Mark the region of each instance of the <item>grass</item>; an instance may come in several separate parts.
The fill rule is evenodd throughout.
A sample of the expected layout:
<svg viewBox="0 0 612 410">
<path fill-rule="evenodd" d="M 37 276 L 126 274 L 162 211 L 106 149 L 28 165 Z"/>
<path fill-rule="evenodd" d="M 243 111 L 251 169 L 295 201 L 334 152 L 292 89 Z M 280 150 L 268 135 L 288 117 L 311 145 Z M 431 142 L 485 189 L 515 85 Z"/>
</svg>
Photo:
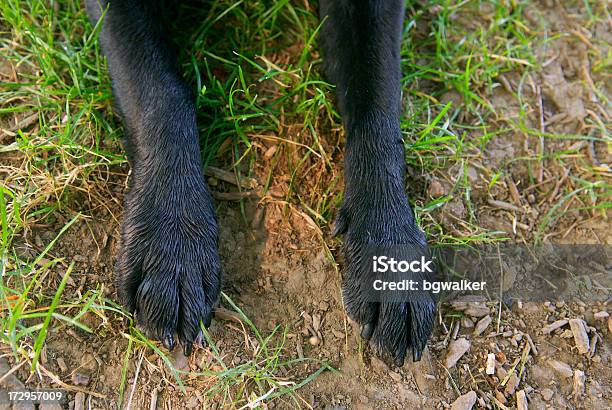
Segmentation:
<svg viewBox="0 0 612 410">
<path fill-rule="evenodd" d="M 552 47 L 568 33 L 549 32 L 541 13 L 530 19 L 535 7 L 529 1 L 468 1 L 428 0 L 408 5 L 401 53 L 405 110 L 401 120 L 411 178 L 407 186 L 421 225 L 433 243 L 479 243 L 507 239 L 535 241 L 564 237 L 574 227 L 597 217 L 606 220 L 610 202 L 609 168 L 593 160 L 588 147 L 610 146 L 608 122 L 599 114 L 586 116 L 583 130 L 544 130 L 538 119 L 538 96 L 531 85 L 543 68 L 543 59 L 536 53 Z M 135 372 L 134 362 L 153 349 L 168 369 L 174 369 L 166 354 L 131 327 L 122 335 L 118 324 L 124 315 L 99 282 L 80 294 L 65 291 L 76 271 L 56 245 L 77 220 L 90 228 L 93 216 L 102 214 L 116 226 L 128 168 L 121 145 L 122 129 L 119 119 L 113 114 L 110 81 L 95 33 L 79 1 L 0 0 L 1 21 L 0 149 L 1 297 L 0 342 L 16 361 L 37 368 L 49 334 L 71 328 L 89 334 L 121 337 L 126 342 L 119 401 L 128 400 L 127 374 Z M 341 168 L 343 136 L 333 98 L 333 87 L 321 76 L 316 36 L 320 26 L 314 3 L 291 1 L 247 1 L 213 0 L 204 7 L 182 6 L 178 11 L 176 40 L 182 70 L 197 99 L 203 164 L 225 168 L 240 177 L 258 175 L 268 193 L 282 178 L 289 188 L 283 200 L 298 206 L 327 233 L 342 198 Z M 285 328 L 263 337 L 238 307 L 226 300 L 247 325 L 244 332 L 262 346 L 245 365 L 228 366 L 209 343 L 219 371 L 188 375 L 210 381 L 206 396 L 222 397 L 226 405 L 239 406 L 288 398 L 297 407 L 295 388 L 311 380 L 325 366 L 287 382 L 279 369 L 300 366 L 284 349 Z M 501 211 L 496 218 L 530 228 L 511 231 L 486 223 L 481 212 L 491 198 L 538 210 L 538 216 Z M 609 105 L 603 84 L 611 63 L 609 54 L 598 52 L 597 42 L 589 50 L 595 95 L 604 107 Z M 603 1 L 584 1 L 567 7 L 586 7 L 588 19 L 583 25 L 588 31 L 607 17 Z M 491 160 L 491 153 L 504 141 L 514 141 L 530 147 L 529 154 Z M 45 243 L 32 245 L 37 228 L 58 233 Z M 553 196 L 554 182 L 544 182 L 567 169 L 573 170 Z M 444 193 L 433 197 L 427 190 L 433 181 L 441 181 Z M 181 385 L 186 376 L 174 370 L 168 383 Z M 91 315 L 103 323 L 95 328 L 83 322 Z M 495 99 L 504 91 L 510 111 Z M 519 198 L 512 196 L 512 185 L 519 186 Z M 334 255 L 336 242 L 325 238 Z"/>
</svg>

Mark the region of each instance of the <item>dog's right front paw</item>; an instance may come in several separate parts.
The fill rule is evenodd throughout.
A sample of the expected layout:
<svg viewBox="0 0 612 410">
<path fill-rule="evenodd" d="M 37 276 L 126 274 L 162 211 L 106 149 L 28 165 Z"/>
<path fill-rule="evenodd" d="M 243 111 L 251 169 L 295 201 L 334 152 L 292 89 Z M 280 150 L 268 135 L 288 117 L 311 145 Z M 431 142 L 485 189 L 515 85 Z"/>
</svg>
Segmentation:
<svg viewBox="0 0 612 410">
<path fill-rule="evenodd" d="M 407 350 L 412 349 L 414 361 L 419 361 L 432 330 L 435 316 L 436 302 L 432 295 L 425 291 L 416 291 L 405 294 L 397 299 L 393 297 L 382 298 L 374 292 L 374 281 L 378 278 L 388 280 L 401 280 L 401 275 L 374 274 L 373 269 L 373 256 L 378 252 L 392 251 L 395 260 L 414 261 L 422 258 L 429 259 L 429 253 L 424 235 L 416 223 L 406 195 L 401 191 L 384 195 L 385 200 L 377 200 L 370 195 L 360 194 L 353 192 L 347 193 L 336 224 L 335 233 L 344 235 L 343 252 L 344 259 L 343 298 L 348 316 L 357 322 L 361 327 L 361 336 L 372 344 L 378 355 L 384 359 L 390 358 L 398 367 L 404 363 Z M 420 283 L 422 279 L 431 279 L 434 271 L 410 276 Z"/>
<path fill-rule="evenodd" d="M 201 321 L 206 327 L 210 325 L 213 309 L 220 292 L 221 271 L 217 248 L 217 227 L 210 195 L 202 180 L 181 180 L 177 178 L 163 183 L 148 182 L 146 186 L 134 185 L 126 199 L 120 246 L 116 263 L 115 280 L 120 301 L 131 312 L 135 314 L 136 324 L 149 338 L 161 340 L 168 349 L 174 349 L 176 333 L 186 355 L 190 355 L 193 342 L 201 343 Z"/>
</svg>

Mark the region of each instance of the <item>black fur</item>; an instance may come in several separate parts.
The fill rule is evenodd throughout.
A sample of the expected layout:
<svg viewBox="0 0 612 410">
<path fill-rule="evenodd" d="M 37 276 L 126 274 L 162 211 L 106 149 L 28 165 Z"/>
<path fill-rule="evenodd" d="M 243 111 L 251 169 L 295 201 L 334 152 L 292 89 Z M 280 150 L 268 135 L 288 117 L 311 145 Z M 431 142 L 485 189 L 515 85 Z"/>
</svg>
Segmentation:
<svg viewBox="0 0 612 410">
<path fill-rule="evenodd" d="M 432 328 L 436 302 L 428 296 L 408 303 L 369 303 L 366 299 L 368 291 L 363 270 L 370 263 L 363 260 L 366 246 L 377 245 L 426 244 L 425 237 L 417 225 L 404 188 L 405 162 L 399 119 L 401 108 L 400 79 L 400 45 L 404 11 L 403 0 L 322 0 L 320 6 L 321 18 L 328 17 L 321 31 L 320 41 L 328 77 L 337 85 L 336 95 L 347 135 L 345 153 L 345 190 L 343 204 L 336 222 L 335 233 L 344 235 L 345 276 L 343 286 L 344 302 L 348 315 L 362 325 L 362 336 L 371 340 L 381 356 L 390 356 L 398 366 L 404 362 L 406 351 L 412 346 L 414 360 L 419 360 Z"/>
<path fill-rule="evenodd" d="M 212 201 L 201 170 L 195 109 L 192 96 L 177 70 L 174 55 L 166 43 L 163 2 L 136 0 L 87 0 L 87 8 L 93 23 L 107 10 L 99 39 L 108 60 L 116 102 L 125 124 L 128 155 L 132 168 L 121 233 L 121 244 L 116 266 L 116 284 L 120 301 L 136 315 L 137 322 L 150 337 L 160 339 L 171 349 L 174 345 L 175 331 L 187 354 L 191 351 L 192 343 L 200 339 L 199 322 L 208 326 L 220 289 L 221 272 L 217 248 L 217 228 Z M 336 234 L 344 234 L 345 275 L 343 293 L 347 313 L 362 326 L 362 335 L 371 340 L 381 355 L 391 357 L 400 366 L 408 349 L 412 347 L 414 360 L 418 360 L 432 328 L 436 302 L 428 298 L 408 303 L 367 303 L 364 274 L 359 269 L 366 244 L 425 244 L 424 235 L 417 226 L 404 189 L 405 165 L 400 126 L 400 44 L 403 19 L 403 0 L 321 0 L 320 15 L 326 19 L 321 31 L 320 41 L 325 60 L 326 74 L 337 87 L 337 98 L 347 134 L 345 160 L 345 196 L 336 224 Z"/>
</svg>

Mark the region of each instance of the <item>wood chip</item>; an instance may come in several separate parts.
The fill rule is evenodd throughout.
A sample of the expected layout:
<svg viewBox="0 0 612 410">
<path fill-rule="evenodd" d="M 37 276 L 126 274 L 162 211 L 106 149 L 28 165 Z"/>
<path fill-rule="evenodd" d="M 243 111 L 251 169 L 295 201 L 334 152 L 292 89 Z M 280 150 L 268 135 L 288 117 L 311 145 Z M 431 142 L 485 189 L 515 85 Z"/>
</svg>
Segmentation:
<svg viewBox="0 0 612 410">
<path fill-rule="evenodd" d="M 490 315 L 487 315 L 478 321 L 473 332 L 473 336 L 478 336 L 482 334 L 491 323 L 492 319 Z"/>
<path fill-rule="evenodd" d="M 471 391 L 459 397 L 451 404 L 451 410 L 471 410 L 476 402 L 478 398 L 476 392 Z"/>
<path fill-rule="evenodd" d="M 589 351 L 589 339 L 587 334 L 585 322 L 581 319 L 571 319 L 569 322 L 574 338 L 576 346 L 580 354 L 587 354 Z"/>
<path fill-rule="evenodd" d="M 490 352 L 487 356 L 486 367 L 486 374 L 491 375 L 495 374 L 495 365 L 496 361 L 495 354 Z"/>
<path fill-rule="evenodd" d="M 560 328 L 566 325 L 569 321 L 568 319 L 561 319 L 543 327 L 542 332 L 544 335 L 552 333 L 555 330 Z"/>
<path fill-rule="evenodd" d="M 516 402 L 517 410 L 528 410 L 528 405 L 527 398 L 525 390 L 519 390 L 516 394 Z"/>
<path fill-rule="evenodd" d="M 467 339 L 463 338 L 458 339 L 454 340 L 449 345 L 445 360 L 445 367 L 449 369 L 455 366 L 457 362 L 470 348 L 471 344 Z"/>
</svg>

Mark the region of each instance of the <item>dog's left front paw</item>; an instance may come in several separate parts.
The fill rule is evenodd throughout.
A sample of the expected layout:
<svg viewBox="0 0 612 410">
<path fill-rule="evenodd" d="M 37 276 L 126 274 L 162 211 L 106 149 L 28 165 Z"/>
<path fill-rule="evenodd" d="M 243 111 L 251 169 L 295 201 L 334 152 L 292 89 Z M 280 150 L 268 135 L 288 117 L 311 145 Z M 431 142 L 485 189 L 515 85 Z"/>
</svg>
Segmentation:
<svg viewBox="0 0 612 410">
<path fill-rule="evenodd" d="M 420 360 L 423 350 L 432 331 L 435 314 L 436 302 L 429 292 L 414 292 L 406 295 L 400 300 L 376 300 L 373 296 L 373 281 L 377 276 L 373 273 L 372 260 L 372 252 L 381 249 L 392 249 L 397 260 L 415 260 L 429 255 L 424 235 L 417 225 L 405 194 L 388 195 L 378 201 L 366 192 L 353 192 L 346 193 L 344 203 L 336 222 L 335 233 L 344 235 L 343 252 L 345 269 L 343 281 L 343 299 L 348 316 L 361 326 L 361 336 L 372 344 L 378 355 L 384 359 L 391 358 L 395 365 L 399 366 L 403 364 L 408 349 L 412 349 L 414 362 Z M 430 279 L 433 275 L 424 274 L 413 276 L 421 279 Z"/>
</svg>

